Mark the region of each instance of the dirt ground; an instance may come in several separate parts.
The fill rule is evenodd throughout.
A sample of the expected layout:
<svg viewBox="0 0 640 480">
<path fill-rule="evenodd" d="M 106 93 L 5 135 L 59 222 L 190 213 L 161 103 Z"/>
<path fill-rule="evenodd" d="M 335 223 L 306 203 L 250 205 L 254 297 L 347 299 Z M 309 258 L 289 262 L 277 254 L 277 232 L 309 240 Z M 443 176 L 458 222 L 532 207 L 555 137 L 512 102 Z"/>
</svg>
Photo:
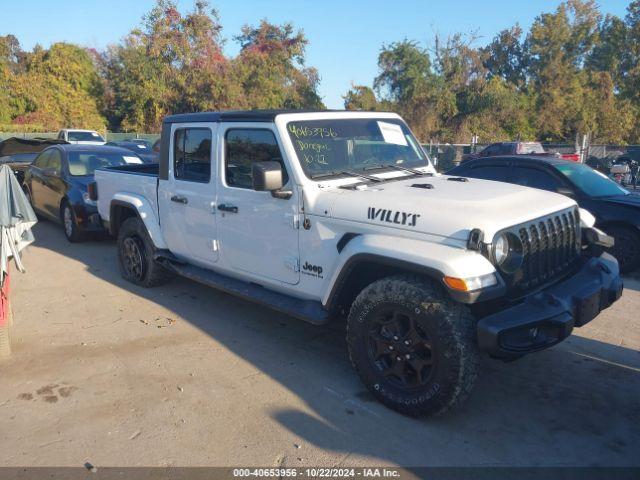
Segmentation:
<svg viewBox="0 0 640 480">
<path fill-rule="evenodd" d="M 43 221 L 35 227 L 36 243 L 25 253 L 26 275 L 13 273 L 13 355 L 0 361 L 0 466 L 81 466 L 86 462 L 99 466 L 326 466 L 401 465 L 409 466 L 527 465 L 638 466 L 640 447 L 640 277 L 626 278 L 624 298 L 563 344 L 511 364 L 484 358 L 482 373 L 471 400 L 453 413 L 435 419 L 419 420 L 402 417 L 375 402 L 363 388 L 347 361 L 341 325 L 315 327 L 180 278 L 156 289 L 141 289 L 124 282 L 117 271 L 115 243 L 109 240 L 70 245 L 59 227 Z"/>
</svg>

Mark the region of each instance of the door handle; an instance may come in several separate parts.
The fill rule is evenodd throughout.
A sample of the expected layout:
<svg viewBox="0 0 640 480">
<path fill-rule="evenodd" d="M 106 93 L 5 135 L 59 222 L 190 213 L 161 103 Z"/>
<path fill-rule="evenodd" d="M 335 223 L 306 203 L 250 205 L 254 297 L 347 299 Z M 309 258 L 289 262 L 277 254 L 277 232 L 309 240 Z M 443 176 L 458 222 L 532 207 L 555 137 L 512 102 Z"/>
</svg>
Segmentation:
<svg viewBox="0 0 640 480">
<path fill-rule="evenodd" d="M 185 204 L 189 203 L 187 198 L 182 196 L 175 195 L 171 197 L 171 201 L 178 203 Z"/>
<path fill-rule="evenodd" d="M 218 210 L 219 210 L 231 213 L 238 213 L 238 208 L 237 206 L 222 204 L 221 204 L 217 206 Z"/>
</svg>

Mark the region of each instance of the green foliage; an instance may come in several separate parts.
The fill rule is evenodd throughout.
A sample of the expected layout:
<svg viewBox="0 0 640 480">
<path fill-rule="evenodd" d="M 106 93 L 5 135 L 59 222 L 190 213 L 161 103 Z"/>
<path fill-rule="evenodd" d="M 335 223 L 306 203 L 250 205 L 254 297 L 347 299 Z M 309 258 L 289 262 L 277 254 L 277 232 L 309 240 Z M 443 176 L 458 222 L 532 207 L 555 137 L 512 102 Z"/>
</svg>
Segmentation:
<svg viewBox="0 0 640 480">
<path fill-rule="evenodd" d="M 482 142 L 520 138 L 562 141 L 573 141 L 577 133 L 591 133 L 594 140 L 602 142 L 640 142 L 640 0 L 630 2 L 625 19 L 609 15 L 603 18 L 594 0 L 565 0 L 552 12 L 543 13 L 536 18 L 528 32 L 523 32 L 519 25 L 499 32 L 489 44 L 480 48 L 473 47 L 475 37 L 456 34 L 444 40 L 437 37 L 429 50 L 410 40 L 382 46 L 378 61 L 379 73 L 373 82 L 376 95 L 366 86 L 353 87 L 344 97 L 346 109 L 380 108 L 382 102 L 386 108 L 399 111 L 421 138 L 453 142 L 468 142 L 472 135 L 478 135 Z"/>
<path fill-rule="evenodd" d="M 36 46 L 33 52 L 27 53 L 22 51 L 14 36 L 0 37 L 0 123 L 11 124 L 21 130 L 29 130 L 31 125 L 37 125 L 49 130 L 70 126 L 85 126 L 89 128 L 104 129 L 106 121 L 100 112 L 99 101 L 102 95 L 101 83 L 89 52 L 77 46 L 63 43 L 53 44 L 48 51 Z"/>
<path fill-rule="evenodd" d="M 194 10 L 186 15 L 181 15 L 172 1 L 160 0 L 145 18 L 142 29 L 134 29 L 123 43 L 112 47 L 103 57 L 102 71 L 111 92 L 107 109 L 111 126 L 126 131 L 158 131 L 164 115 L 188 111 L 251 108 L 323 108 L 317 92 L 319 78 L 315 68 L 304 68 L 304 51 L 307 41 L 301 31 L 296 33 L 290 24 L 278 26 L 263 20 L 258 27 L 245 26 L 236 40 L 242 45 L 241 53 L 235 58 L 228 58 L 223 53 L 222 29 L 217 12 L 209 9 L 205 1 L 196 2 Z"/>
<path fill-rule="evenodd" d="M 419 138 L 453 142 L 467 142 L 475 134 L 483 141 L 504 140 L 512 138 L 572 141 L 577 133 L 590 133 L 596 142 L 640 142 L 640 0 L 630 1 L 625 18 L 602 16 L 594 0 L 564 0 L 554 11 L 541 13 L 526 32 L 517 24 L 498 33 L 487 45 L 477 48 L 475 36 L 456 34 L 444 39 L 437 37 L 429 49 L 409 39 L 383 45 L 378 58 L 379 72 L 371 86 L 353 85 L 344 96 L 345 108 L 353 110 L 394 110 L 404 115 Z M 174 0 L 157 0 L 138 28 L 134 28 L 123 40 L 102 52 L 56 42 L 47 49 L 37 46 L 30 52 L 23 51 L 14 35 L 0 36 L 0 127 L 24 130 L 80 127 L 129 131 L 159 131 L 164 115 L 178 112 L 231 109 L 272 108 L 325 108 L 318 93 L 320 75 L 316 69 L 305 65 L 305 52 L 308 42 L 303 32 L 290 24 L 276 25 L 264 20 L 257 25 L 246 25 L 234 39 L 242 47 L 235 57 L 225 55 L 221 20 L 205 0 L 195 0 L 192 10 L 181 14 Z"/>
<path fill-rule="evenodd" d="M 140 27 L 134 29 L 119 43 L 111 46 L 104 52 L 89 51 L 73 45 L 55 43 L 48 51 L 38 46 L 31 52 L 23 52 L 13 36 L 0 37 L 0 123 L 24 125 L 24 129 L 36 124 L 50 130 L 66 126 L 102 129 L 107 125 L 113 130 L 134 131 L 159 131 L 164 115 L 192 111 L 252 108 L 324 108 L 318 93 L 319 76 L 317 71 L 304 65 L 306 39 L 301 31 L 296 32 L 291 24 L 275 25 L 263 20 L 258 27 L 245 26 L 237 39 L 243 49 L 235 59 L 223 54 L 222 28 L 217 12 L 203 0 L 196 0 L 193 10 L 183 15 L 173 0 L 157 0 L 156 4 L 144 18 Z"/>
<path fill-rule="evenodd" d="M 0 36 L 0 123 L 8 122 L 15 117 L 20 110 L 19 100 L 12 93 L 17 87 L 17 80 L 16 75 L 19 68 L 19 61 L 18 61 L 20 49 L 19 43 L 15 37 L 11 35 Z"/>
<path fill-rule="evenodd" d="M 24 71 L 17 80 L 15 89 L 21 102 L 22 112 L 12 120 L 18 124 L 36 124 L 47 125 L 49 129 L 77 126 L 79 124 L 89 128 L 104 129 L 106 121 L 99 111 L 97 99 L 101 96 L 101 85 L 92 60 L 87 51 L 77 46 L 63 43 L 55 43 L 48 51 L 38 47 L 24 57 Z"/>
<path fill-rule="evenodd" d="M 288 108 L 292 109 L 311 108 L 323 108 L 317 89 L 319 82 L 318 72 L 312 68 L 304 68 L 304 54 L 307 41 L 302 31 L 294 32 L 292 24 L 274 25 L 263 19 L 258 27 L 244 26 L 241 35 L 234 38 L 241 44 L 241 53 L 233 62 L 234 81 L 240 83 L 244 95 L 242 108 Z"/>
<path fill-rule="evenodd" d="M 352 87 L 343 97 L 346 110 L 374 111 L 379 109 L 379 103 L 376 98 L 374 92 L 370 87 L 359 85 L 352 85 Z"/>
</svg>

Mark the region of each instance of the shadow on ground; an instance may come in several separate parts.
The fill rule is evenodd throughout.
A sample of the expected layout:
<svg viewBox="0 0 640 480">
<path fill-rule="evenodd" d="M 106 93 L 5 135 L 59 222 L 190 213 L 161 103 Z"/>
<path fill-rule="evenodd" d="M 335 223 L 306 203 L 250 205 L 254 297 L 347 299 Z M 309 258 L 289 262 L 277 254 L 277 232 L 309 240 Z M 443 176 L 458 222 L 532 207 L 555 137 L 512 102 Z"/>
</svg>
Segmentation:
<svg viewBox="0 0 640 480">
<path fill-rule="evenodd" d="M 640 434 L 637 424 L 640 407 L 640 355 L 637 351 L 576 336 L 552 349 L 508 364 L 488 359 L 483 359 L 483 370 L 471 399 L 461 408 L 443 417 L 425 420 L 405 418 L 379 405 L 360 384 L 347 359 L 342 325 L 316 327 L 220 293 L 184 279 L 177 279 L 168 285 L 152 289 L 139 288 L 122 280 L 117 269 L 115 243 L 109 240 L 75 245 L 68 244 L 59 228 L 46 221 L 36 227 L 36 246 L 53 250 L 84 264 L 93 275 L 171 310 L 209 335 L 301 399 L 313 414 L 295 408 L 273 407 L 270 413 L 278 422 L 313 445 L 326 450 L 362 455 L 403 465 L 451 465 L 454 458 L 458 465 L 478 464 L 493 465 L 638 465 Z"/>
</svg>

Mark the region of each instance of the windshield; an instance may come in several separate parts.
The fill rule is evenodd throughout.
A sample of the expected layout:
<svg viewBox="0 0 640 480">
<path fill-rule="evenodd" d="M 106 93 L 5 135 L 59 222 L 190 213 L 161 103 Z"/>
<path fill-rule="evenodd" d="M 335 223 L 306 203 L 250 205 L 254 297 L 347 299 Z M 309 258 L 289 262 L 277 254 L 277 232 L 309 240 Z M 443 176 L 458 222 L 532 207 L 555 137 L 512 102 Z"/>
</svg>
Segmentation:
<svg viewBox="0 0 640 480">
<path fill-rule="evenodd" d="M 545 150 L 541 144 L 537 142 L 527 142 L 519 144 L 518 149 L 518 154 L 544 154 Z"/>
<path fill-rule="evenodd" d="M 555 164 L 555 168 L 586 194 L 595 197 L 601 197 L 619 195 L 625 195 L 629 193 L 627 190 L 621 187 L 603 174 L 586 165 L 577 163 Z"/>
<path fill-rule="evenodd" d="M 104 140 L 99 134 L 95 132 L 85 131 L 68 131 L 68 141 L 83 141 L 100 142 L 104 142 Z"/>
<path fill-rule="evenodd" d="M 395 119 L 372 119 L 342 119 L 295 121 L 287 124 L 287 130 L 305 174 L 311 178 L 339 175 L 346 172 L 362 171 L 371 169 L 398 166 L 408 168 L 429 166 L 427 158 L 416 140 L 402 121 Z"/>
<path fill-rule="evenodd" d="M 126 148 L 150 149 L 152 144 L 148 141 L 140 139 L 132 139 L 134 140 L 130 140 L 123 142 L 123 145 L 127 144 Z"/>
<path fill-rule="evenodd" d="M 83 152 L 75 151 L 68 154 L 69 168 L 69 173 L 73 176 L 82 176 L 93 175 L 96 169 L 106 167 L 127 165 L 128 164 L 139 164 L 143 163 L 140 158 L 133 154 L 132 155 L 108 152 L 97 152 L 89 151 Z"/>
</svg>

